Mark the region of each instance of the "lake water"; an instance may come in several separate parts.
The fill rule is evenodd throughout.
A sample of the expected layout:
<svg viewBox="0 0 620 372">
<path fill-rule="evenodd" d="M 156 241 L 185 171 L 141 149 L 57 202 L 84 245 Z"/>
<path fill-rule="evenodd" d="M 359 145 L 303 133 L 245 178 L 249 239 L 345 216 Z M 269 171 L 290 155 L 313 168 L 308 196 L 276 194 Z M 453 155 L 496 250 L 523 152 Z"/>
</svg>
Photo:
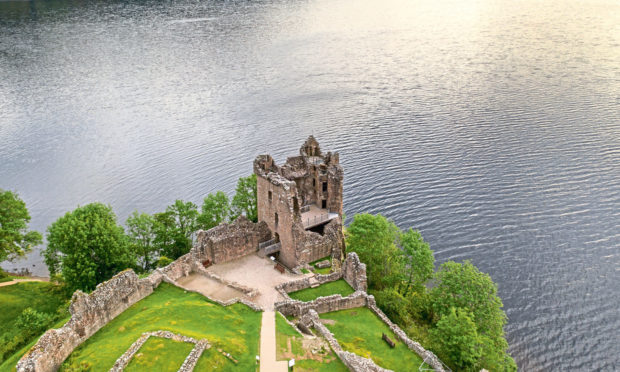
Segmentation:
<svg viewBox="0 0 620 372">
<path fill-rule="evenodd" d="M 65 212 L 94 200 L 111 204 L 122 222 L 134 210 L 160 212 L 177 197 L 199 203 L 206 194 L 220 189 L 232 193 L 237 178 L 251 173 L 254 156 L 271 152 L 279 162 L 296 153 L 304 138 L 313 133 L 325 149 L 339 150 L 345 171 L 345 212 L 350 216 L 358 212 L 384 213 L 403 228 L 419 228 L 436 253 L 437 262 L 470 259 L 497 282 L 509 320 L 506 330 L 511 352 L 522 370 L 620 370 L 620 3 L 615 0 L 492 0 L 451 1 L 422 0 L 94 1 L 0 1 L 0 188 L 17 190 L 32 212 L 32 227 L 41 231 Z M 37 253 L 5 268 L 27 267 L 39 275 L 46 272 Z"/>
</svg>

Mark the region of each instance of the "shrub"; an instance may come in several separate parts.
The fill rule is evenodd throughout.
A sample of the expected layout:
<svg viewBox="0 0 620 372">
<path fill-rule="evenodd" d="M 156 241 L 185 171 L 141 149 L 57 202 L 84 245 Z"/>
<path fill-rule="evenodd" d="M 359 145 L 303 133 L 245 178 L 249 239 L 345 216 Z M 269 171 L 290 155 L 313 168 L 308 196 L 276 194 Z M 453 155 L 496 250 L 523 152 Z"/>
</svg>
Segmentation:
<svg viewBox="0 0 620 372">
<path fill-rule="evenodd" d="M 160 256 L 158 260 L 157 261 L 157 267 L 159 268 L 164 267 L 168 265 L 173 262 L 173 260 L 165 256 Z"/>
</svg>

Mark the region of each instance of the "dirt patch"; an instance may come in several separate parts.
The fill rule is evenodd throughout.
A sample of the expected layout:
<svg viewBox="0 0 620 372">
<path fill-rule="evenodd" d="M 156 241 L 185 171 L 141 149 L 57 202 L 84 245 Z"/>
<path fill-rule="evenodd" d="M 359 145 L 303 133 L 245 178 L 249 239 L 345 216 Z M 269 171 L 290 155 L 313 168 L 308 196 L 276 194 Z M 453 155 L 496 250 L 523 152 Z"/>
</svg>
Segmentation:
<svg viewBox="0 0 620 372">
<path fill-rule="evenodd" d="M 192 274 L 178 279 L 177 284 L 183 288 L 193 290 L 195 290 L 208 297 L 222 301 L 227 301 L 236 298 L 246 298 L 245 294 L 235 289 L 225 285 L 217 281 L 200 274 Z"/>
<path fill-rule="evenodd" d="M 304 277 L 286 272 L 283 274 L 275 269 L 275 265 L 271 260 L 252 254 L 233 261 L 211 266 L 207 270 L 229 281 L 238 283 L 244 286 L 258 290 L 258 295 L 254 298 L 251 301 L 267 311 L 273 311 L 273 304 L 284 299 L 275 288 L 279 284 Z"/>
</svg>

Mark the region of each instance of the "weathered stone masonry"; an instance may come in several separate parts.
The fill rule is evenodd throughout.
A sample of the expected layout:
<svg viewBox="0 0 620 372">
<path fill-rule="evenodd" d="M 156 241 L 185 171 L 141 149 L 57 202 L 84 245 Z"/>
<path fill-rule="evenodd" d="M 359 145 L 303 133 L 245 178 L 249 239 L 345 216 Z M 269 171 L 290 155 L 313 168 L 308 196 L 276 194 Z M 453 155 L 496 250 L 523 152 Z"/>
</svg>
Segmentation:
<svg viewBox="0 0 620 372">
<path fill-rule="evenodd" d="M 338 153 L 322 153 L 316 140 L 311 135 L 301 148 L 299 156 L 289 157 L 284 165 L 278 167 L 270 155 L 259 155 L 254 162 L 254 172 L 257 176 L 258 220 L 265 222 L 273 233 L 274 240 L 280 244 L 277 254 L 277 259 L 287 267 L 293 268 L 330 255 L 341 261 L 344 247 L 344 238 L 342 234 L 342 198 L 343 170 L 339 163 Z"/>
</svg>

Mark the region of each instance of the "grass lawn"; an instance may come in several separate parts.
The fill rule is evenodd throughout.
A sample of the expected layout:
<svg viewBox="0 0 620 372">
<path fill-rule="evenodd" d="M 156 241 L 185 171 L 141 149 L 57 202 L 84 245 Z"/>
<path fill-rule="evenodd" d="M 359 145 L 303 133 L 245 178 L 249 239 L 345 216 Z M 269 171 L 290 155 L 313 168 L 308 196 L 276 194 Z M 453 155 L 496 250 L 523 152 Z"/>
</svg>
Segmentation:
<svg viewBox="0 0 620 372">
<path fill-rule="evenodd" d="M 324 324 L 334 335 L 343 349 L 366 358 L 370 358 L 381 367 L 393 370 L 397 372 L 401 371 L 405 372 L 417 370 L 422 362 L 421 358 L 396 338 L 395 334 L 373 313 L 368 309 L 364 307 L 321 314 L 320 318 L 328 321 Z M 383 332 L 396 343 L 396 347 L 392 349 L 382 338 Z"/>
<path fill-rule="evenodd" d="M 148 371 L 175 371 L 179 369 L 188 355 L 195 345 L 190 343 L 175 341 L 169 339 L 154 337 L 149 337 L 132 359 L 124 370 L 129 372 L 150 370 Z"/>
<path fill-rule="evenodd" d="M 38 340 L 41 334 L 30 342 L 30 343 L 26 345 L 16 352 L 10 357 L 0 364 L 0 372 L 12 372 L 16 371 L 16 365 L 19 360 Z M 54 324 L 51 328 L 60 328 L 71 318 L 67 317 L 61 320 Z"/>
<path fill-rule="evenodd" d="M 327 257 L 322 258 L 312 262 L 309 265 L 314 267 L 316 273 L 318 274 L 325 275 L 330 273 L 331 271 L 331 267 L 323 268 L 319 268 L 315 265 L 319 262 L 326 260 L 331 260 L 331 256 L 327 256 Z"/>
<path fill-rule="evenodd" d="M 276 335 L 277 351 L 276 360 L 288 360 L 295 358 L 295 371 L 303 372 L 308 371 L 347 372 L 348 369 L 329 347 L 320 351 L 315 354 L 312 354 L 310 345 L 310 350 L 304 350 L 303 341 L 303 337 L 291 327 L 280 313 L 276 313 Z"/>
<path fill-rule="evenodd" d="M 24 309 L 30 307 L 37 311 L 52 314 L 56 314 L 58 308 L 66 302 L 67 298 L 62 292 L 57 285 L 47 282 L 22 282 L 12 285 L 0 287 L 0 303 L 2 306 L 0 313 L 0 336 L 12 328 L 17 319 Z"/>
<path fill-rule="evenodd" d="M 261 318 L 261 314 L 242 304 L 236 304 L 226 307 L 209 301 L 201 295 L 184 290 L 163 282 L 152 294 L 129 308 L 97 332 L 75 350 L 63 365 L 63 369 L 67 370 L 70 366 L 89 365 L 92 371 L 108 371 L 114 363 L 143 332 L 162 330 L 166 330 L 198 339 L 206 338 L 213 347 L 198 360 L 202 369 L 207 363 L 201 360 L 211 357 L 217 362 L 223 364 L 222 370 L 230 369 L 248 371 L 255 369 L 255 357 L 258 353 Z M 219 348 L 229 353 L 240 363 L 236 365 L 212 349 Z"/>
<path fill-rule="evenodd" d="M 336 294 L 340 294 L 344 297 L 354 293 L 354 291 L 348 283 L 344 280 L 341 279 L 339 280 L 323 284 L 318 287 L 314 288 L 308 288 L 293 292 L 288 295 L 293 299 L 299 300 L 304 302 L 311 301 L 319 297 L 323 296 L 327 296 Z"/>
</svg>

